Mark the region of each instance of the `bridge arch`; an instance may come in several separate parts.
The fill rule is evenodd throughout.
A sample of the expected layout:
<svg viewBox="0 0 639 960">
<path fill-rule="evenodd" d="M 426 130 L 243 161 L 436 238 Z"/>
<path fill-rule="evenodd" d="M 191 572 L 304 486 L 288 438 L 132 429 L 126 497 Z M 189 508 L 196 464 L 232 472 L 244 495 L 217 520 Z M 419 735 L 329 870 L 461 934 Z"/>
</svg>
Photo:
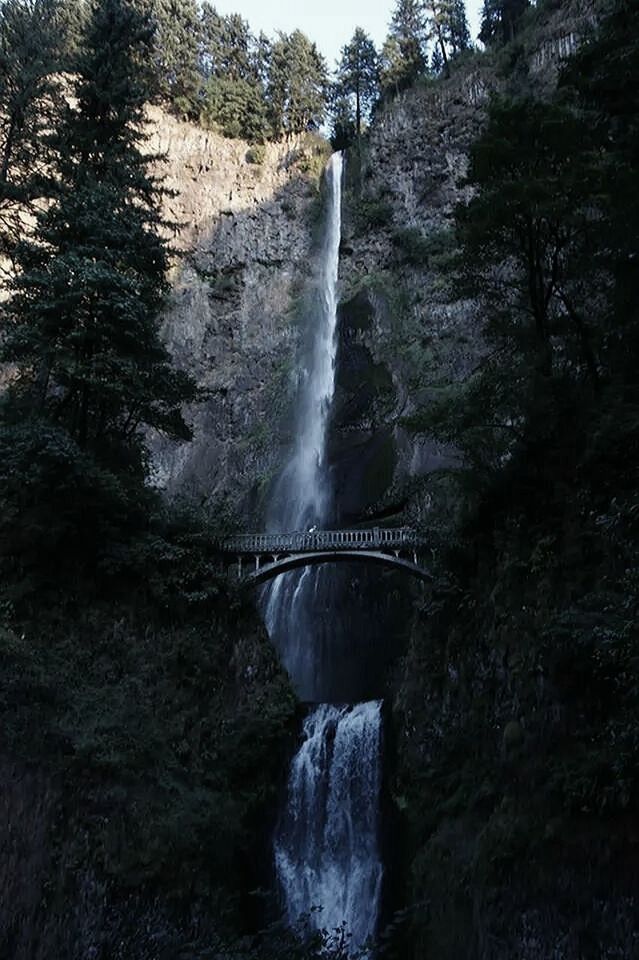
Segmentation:
<svg viewBox="0 0 639 960">
<path fill-rule="evenodd" d="M 244 581 L 246 585 L 259 585 L 284 573 L 303 567 L 327 563 L 356 562 L 364 562 L 382 565 L 400 570 L 425 582 L 432 581 L 432 576 L 427 570 L 416 563 L 396 555 L 377 551 L 356 549 L 350 550 L 345 549 L 338 551 L 318 551 L 287 555 L 272 562 L 266 563 L 245 576 Z"/>
</svg>

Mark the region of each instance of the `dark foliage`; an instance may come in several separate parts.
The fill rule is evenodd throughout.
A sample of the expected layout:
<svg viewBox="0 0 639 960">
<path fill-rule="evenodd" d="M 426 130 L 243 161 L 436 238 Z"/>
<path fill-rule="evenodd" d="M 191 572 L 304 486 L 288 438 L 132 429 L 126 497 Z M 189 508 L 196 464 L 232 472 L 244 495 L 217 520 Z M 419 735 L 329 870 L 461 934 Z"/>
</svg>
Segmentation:
<svg viewBox="0 0 639 960">
<path fill-rule="evenodd" d="M 420 423 L 463 451 L 463 465 L 447 479 L 458 487 L 459 525 L 444 525 L 439 551 L 442 586 L 415 627 L 402 692 L 399 790 L 415 855 L 411 853 L 413 897 L 428 907 L 414 917 L 409 949 L 426 942 L 439 957 L 483 957 L 508 958 L 527 948 L 529 956 L 632 956 L 636 948 L 636 907 L 632 880 L 637 858 L 630 838 L 639 807 L 638 667 L 639 539 L 636 481 L 639 468 L 636 380 L 639 217 L 636 202 L 638 114 L 635 88 L 622 81 L 639 57 L 639 5 L 621 0 L 565 69 L 557 91 L 543 102 L 532 97 L 494 101 L 484 131 L 472 149 L 468 178 L 474 196 L 457 209 L 457 255 L 452 267 L 458 290 L 476 301 L 486 351 L 475 371 L 426 409 Z"/>
</svg>

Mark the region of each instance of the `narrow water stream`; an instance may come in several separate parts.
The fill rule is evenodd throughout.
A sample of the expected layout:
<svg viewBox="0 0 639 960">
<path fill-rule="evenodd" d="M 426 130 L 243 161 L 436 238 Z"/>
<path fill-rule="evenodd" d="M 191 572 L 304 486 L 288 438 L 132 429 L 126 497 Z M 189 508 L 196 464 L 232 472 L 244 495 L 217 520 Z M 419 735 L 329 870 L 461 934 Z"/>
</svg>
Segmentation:
<svg viewBox="0 0 639 960">
<path fill-rule="evenodd" d="M 286 917 L 292 926 L 302 917 L 318 930 L 344 930 L 354 951 L 374 936 L 378 915 L 382 875 L 378 831 L 381 754 L 381 701 L 350 704 L 328 702 L 340 667 L 339 646 L 331 635 L 331 603 L 335 573 L 328 567 L 309 567 L 278 577 L 265 591 L 262 599 L 267 628 L 301 700 L 309 703 L 302 743 L 290 766 L 286 804 L 281 814 L 274 846 L 275 865 Z M 271 532 L 290 532 L 325 526 L 331 522 L 333 493 L 326 461 L 327 430 L 335 386 L 337 295 L 341 217 L 342 155 L 333 154 L 326 169 L 327 199 L 322 248 L 315 284 L 307 312 L 307 338 L 304 346 L 298 394 L 295 441 L 292 454 L 274 490 L 269 519 Z"/>
</svg>

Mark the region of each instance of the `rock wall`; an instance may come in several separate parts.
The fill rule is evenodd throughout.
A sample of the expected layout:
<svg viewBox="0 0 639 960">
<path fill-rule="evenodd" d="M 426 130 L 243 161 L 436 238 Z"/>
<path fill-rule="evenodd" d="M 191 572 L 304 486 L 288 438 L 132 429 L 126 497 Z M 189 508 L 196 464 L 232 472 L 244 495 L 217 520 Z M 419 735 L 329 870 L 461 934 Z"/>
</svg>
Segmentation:
<svg viewBox="0 0 639 960">
<path fill-rule="evenodd" d="M 178 492 L 219 503 L 226 496 L 232 508 L 245 514 L 259 508 L 260 492 L 281 460 L 282 445 L 286 442 L 286 408 L 295 379 L 296 304 L 313 262 L 313 223 L 319 214 L 319 181 L 329 147 L 321 138 L 308 136 L 283 143 L 252 147 L 242 141 L 228 140 L 152 110 L 149 150 L 164 156 L 158 165 L 172 194 L 166 197 L 166 214 L 177 257 L 172 274 L 173 292 L 164 325 L 164 337 L 178 364 L 194 373 L 204 397 L 188 414 L 195 435 L 191 443 L 176 445 L 160 438 L 153 438 L 154 480 L 171 495 Z"/>
<path fill-rule="evenodd" d="M 543 92 L 554 87 L 561 62 L 572 53 L 595 20 L 602 4 L 586 0 L 540 6 L 518 40 L 518 68 L 508 74 L 500 52 L 476 55 L 456 69 L 450 79 L 423 83 L 401 94 L 380 108 L 359 156 L 354 150 L 347 166 L 349 185 L 342 266 L 346 301 L 368 299 L 372 316 L 367 330 L 357 333 L 376 363 L 386 364 L 394 385 L 395 403 L 386 407 L 380 425 L 391 431 L 396 449 L 395 475 L 386 496 L 376 505 L 379 511 L 393 503 L 406 509 L 405 491 L 414 489 L 417 478 L 451 464 L 455 453 L 425 437 L 414 437 L 403 428 L 403 421 L 448 383 L 466 377 L 483 353 L 475 304 L 460 298 L 443 269 L 454 248 L 453 225 L 455 205 L 469 194 L 463 183 L 469 149 L 482 128 L 490 96 L 503 90 Z M 414 520 L 428 507 L 428 493 L 410 497 L 409 519 Z"/>
</svg>

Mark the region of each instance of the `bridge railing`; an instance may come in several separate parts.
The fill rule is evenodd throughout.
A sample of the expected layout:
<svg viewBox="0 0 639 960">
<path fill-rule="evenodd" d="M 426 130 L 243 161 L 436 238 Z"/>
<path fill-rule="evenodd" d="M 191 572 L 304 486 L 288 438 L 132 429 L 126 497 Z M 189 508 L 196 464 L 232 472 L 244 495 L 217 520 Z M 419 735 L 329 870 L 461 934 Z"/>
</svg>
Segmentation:
<svg viewBox="0 0 639 960">
<path fill-rule="evenodd" d="M 301 531 L 277 534 L 245 534 L 227 538 L 219 542 L 220 549 L 225 552 L 237 554 L 257 554 L 264 553 L 275 554 L 285 552 L 309 552 L 325 550 L 378 549 L 390 549 L 413 548 L 419 545 L 419 538 L 412 528 L 377 528 L 355 530 Z"/>
</svg>

